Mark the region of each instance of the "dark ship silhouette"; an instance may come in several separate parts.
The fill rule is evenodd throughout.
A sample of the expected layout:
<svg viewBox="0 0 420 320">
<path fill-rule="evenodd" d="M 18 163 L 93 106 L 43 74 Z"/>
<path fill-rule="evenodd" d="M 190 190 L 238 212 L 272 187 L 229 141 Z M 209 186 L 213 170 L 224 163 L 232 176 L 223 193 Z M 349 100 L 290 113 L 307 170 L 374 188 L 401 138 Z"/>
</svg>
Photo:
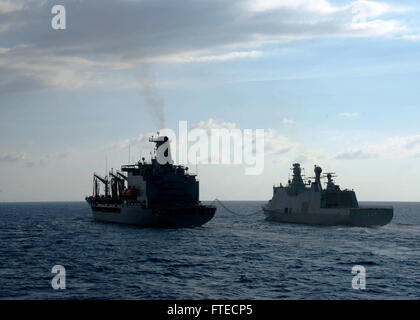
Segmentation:
<svg viewBox="0 0 420 320">
<path fill-rule="evenodd" d="M 164 136 L 152 137 L 148 141 L 155 143 L 155 153 L 150 162 L 146 162 L 144 158 L 136 164 L 121 166 L 121 172 L 110 172 L 108 176 L 104 177 L 94 174 L 93 181 L 93 195 L 86 198 L 91 208 L 95 220 L 119 223 L 139 225 L 149 227 L 190 227 L 201 226 L 212 219 L 217 207 L 201 204 L 199 200 L 199 183 L 194 175 L 188 173 L 188 168 L 178 165 L 174 165 L 171 156 L 168 137 Z M 104 195 L 100 195 L 100 184 L 104 185 Z"/>
</svg>

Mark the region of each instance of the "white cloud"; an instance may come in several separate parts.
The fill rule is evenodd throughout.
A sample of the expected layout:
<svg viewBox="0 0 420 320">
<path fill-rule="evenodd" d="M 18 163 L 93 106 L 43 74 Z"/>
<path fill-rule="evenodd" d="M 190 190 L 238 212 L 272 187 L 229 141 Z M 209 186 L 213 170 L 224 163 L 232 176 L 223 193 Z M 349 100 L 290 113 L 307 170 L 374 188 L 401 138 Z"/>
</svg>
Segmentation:
<svg viewBox="0 0 420 320">
<path fill-rule="evenodd" d="M 394 20 L 381 20 L 377 19 L 377 20 L 368 21 L 353 23 L 345 27 L 349 30 L 347 30 L 345 37 L 396 37 L 401 34 L 409 31 L 408 27 L 400 21 Z"/>
<path fill-rule="evenodd" d="M 68 150 L 66 151 L 47 153 L 42 155 L 38 157 L 28 154 L 24 152 L 16 153 L 11 153 L 0 157 L 0 162 L 19 162 L 24 161 L 23 164 L 26 168 L 39 167 L 39 166 L 43 167 L 49 164 L 56 164 L 60 161 L 65 161 L 63 160 L 69 159 L 73 152 Z"/>
<path fill-rule="evenodd" d="M 208 130 L 215 129 L 227 129 L 229 130 L 236 129 L 236 123 L 232 122 L 220 122 L 212 118 L 209 119 L 205 121 L 201 121 L 196 124 L 192 124 L 191 126 L 194 130 L 194 128 L 203 129 L 209 132 Z"/>
<path fill-rule="evenodd" d="M 26 153 L 22 152 L 12 152 L 8 153 L 0 155 L 0 162 L 2 162 L 15 163 L 25 159 L 26 157 Z"/>
<path fill-rule="evenodd" d="M 276 0 L 266 0 L 252 1 L 248 1 L 246 6 L 248 10 L 253 11 L 260 12 L 279 9 L 285 8 L 295 10 L 301 10 L 312 11 L 320 13 L 330 13 L 338 10 L 331 6 L 329 2 L 325 0 L 284 0 L 280 1 Z"/>
<path fill-rule="evenodd" d="M 266 129 L 264 136 L 264 146 L 265 154 L 273 158 L 283 158 L 292 151 L 297 151 L 298 143 L 294 142 L 287 137 L 279 134 L 277 130 L 273 129 Z M 150 143 L 148 138 L 155 133 L 142 133 L 136 138 L 130 139 L 126 139 L 114 144 L 107 149 L 112 150 L 112 149 L 121 150 L 126 150 L 130 147 L 137 150 L 139 149 L 148 151 L 148 152 L 153 150 L 153 144 Z M 247 133 L 243 129 L 249 129 L 256 130 L 252 128 L 239 128 L 235 122 L 223 122 L 211 118 L 207 120 L 201 121 L 197 123 L 189 125 L 190 129 L 203 129 L 210 137 L 211 130 L 218 129 L 224 129 L 228 130 L 241 129 L 243 134 Z M 174 131 L 177 135 L 177 130 Z"/>
<path fill-rule="evenodd" d="M 152 62 L 175 63 L 184 63 L 207 62 L 222 62 L 234 60 L 238 59 L 251 58 L 255 58 L 261 56 L 263 52 L 254 50 L 252 51 L 238 51 L 230 52 L 222 54 L 214 55 L 202 55 L 199 53 L 183 53 L 175 55 L 163 56 L 153 58 L 143 59 L 139 61 L 146 62 Z"/>
<path fill-rule="evenodd" d="M 269 128 L 265 130 L 264 141 L 265 147 L 265 151 L 267 155 L 281 155 L 291 150 L 297 146 L 297 144 L 292 142 L 289 138 L 281 135 L 274 129 Z M 220 122 L 213 119 L 209 119 L 205 121 L 201 121 L 197 124 L 190 126 L 193 128 L 198 128 L 203 129 L 210 133 L 210 129 L 225 129 L 229 130 L 238 129 L 237 124 L 233 122 Z"/>
<path fill-rule="evenodd" d="M 153 133 L 149 132 L 151 133 L 140 134 L 135 138 L 128 138 L 114 144 L 106 149 L 109 150 L 127 150 L 131 148 L 134 150 L 138 149 L 148 151 L 152 151 L 153 149 L 153 144 L 149 142 L 149 137 L 157 133 Z"/>
<path fill-rule="evenodd" d="M 354 150 L 353 150 L 346 152 L 341 153 L 336 156 L 336 159 L 341 160 L 349 160 L 368 159 L 376 158 L 379 156 L 376 154 L 367 153 L 361 150 L 356 150 L 358 149 Z"/>
<path fill-rule="evenodd" d="M 411 40 L 416 41 L 420 40 L 420 34 L 407 34 L 409 35 L 405 35 L 401 38 L 408 40 Z"/>
<path fill-rule="evenodd" d="M 371 144 L 361 147 L 355 147 L 332 155 L 329 150 L 317 149 L 309 149 L 298 142 L 285 135 L 280 134 L 276 129 L 269 128 L 265 129 L 264 140 L 264 144 L 265 156 L 270 160 L 290 163 L 297 162 L 311 164 L 318 163 L 321 161 L 346 160 L 387 159 L 401 159 L 416 158 L 420 157 L 420 134 L 411 136 L 393 137 L 386 139 L 383 143 Z M 126 150 L 131 146 L 135 150 L 141 149 L 148 152 L 152 150 L 153 146 L 147 139 L 154 133 L 141 133 L 137 138 L 124 140 L 111 146 L 111 149 Z M 235 122 L 223 122 L 211 118 L 188 126 L 192 129 L 198 128 L 204 130 L 209 134 L 212 129 L 226 129 L 228 130 L 239 129 L 243 130 L 245 128 L 239 128 Z M 178 130 L 175 130 L 176 135 Z"/>
<path fill-rule="evenodd" d="M 358 117 L 361 115 L 358 113 L 340 113 L 340 116 L 348 118 Z"/>
<path fill-rule="evenodd" d="M 264 139 L 265 147 L 265 151 L 267 156 L 273 156 L 276 158 L 282 157 L 289 153 L 297 148 L 298 144 L 292 141 L 287 137 L 279 134 L 275 129 L 268 129 L 265 133 Z"/>
<path fill-rule="evenodd" d="M 70 89 L 79 88 L 87 85 L 91 86 L 103 83 L 104 79 L 100 71 L 104 69 L 109 70 L 124 69 L 130 65 L 126 63 L 119 63 L 111 61 L 98 61 L 76 56 L 70 56 L 50 55 L 41 50 L 25 45 L 19 45 L 12 48 L 0 48 L 0 92 L 10 92 L 22 90 L 43 88 L 48 87 Z"/>
<path fill-rule="evenodd" d="M 23 5 L 17 0 L 0 0 L 0 14 L 4 13 L 8 13 L 22 9 Z"/>
<path fill-rule="evenodd" d="M 287 125 L 291 125 L 295 124 L 295 121 L 291 119 L 284 118 L 283 120 L 283 124 Z"/>
<path fill-rule="evenodd" d="M 366 145 L 367 146 L 352 149 L 348 151 L 340 153 L 336 155 L 336 159 L 345 160 L 343 159 L 353 160 L 357 159 L 380 158 L 388 159 L 415 158 L 420 154 L 420 134 L 416 135 L 399 137 L 393 137 L 389 138 L 382 143 Z"/>
<path fill-rule="evenodd" d="M 11 49 L 4 48 L 0 49 L 0 75 L 8 75 L 0 78 L 0 90 L 6 91 L 31 90 L 49 87 L 64 88 L 79 88 L 84 86 L 99 85 L 116 81 L 110 76 L 104 76 L 105 71 L 133 68 L 140 63 L 160 62 L 175 63 L 191 63 L 224 62 L 239 59 L 257 58 L 264 54 L 263 45 L 303 39 L 334 37 L 344 38 L 355 37 L 403 37 L 410 29 L 400 21 L 381 17 L 386 13 L 395 12 L 395 8 L 377 1 L 358 1 L 345 5 L 334 5 L 328 0 L 245 1 L 239 1 L 171 1 L 170 6 L 166 0 L 145 0 L 140 2 L 123 0 L 62 1 L 68 11 L 73 13 L 68 20 L 69 28 L 63 32 L 53 32 L 43 16 L 50 10 L 50 1 L 42 2 L 32 1 L 26 2 L 23 11 L 19 3 L 4 0 L 0 0 L 0 28 L 4 43 L 10 44 Z M 355 4 L 363 7 L 366 20 L 353 23 Z M 112 24 L 106 22 L 110 16 L 124 20 L 124 23 Z M 13 17 L 3 14 L 13 9 Z"/>
</svg>

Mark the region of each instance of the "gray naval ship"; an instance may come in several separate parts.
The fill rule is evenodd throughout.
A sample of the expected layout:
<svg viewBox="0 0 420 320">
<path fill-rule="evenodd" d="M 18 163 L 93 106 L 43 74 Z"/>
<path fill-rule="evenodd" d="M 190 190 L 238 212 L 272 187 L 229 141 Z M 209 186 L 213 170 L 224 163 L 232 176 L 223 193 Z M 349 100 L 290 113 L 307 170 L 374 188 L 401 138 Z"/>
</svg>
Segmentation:
<svg viewBox="0 0 420 320">
<path fill-rule="evenodd" d="M 316 165 L 314 170 L 315 174 L 313 183 L 309 180 L 305 183 L 302 177 L 300 164 L 293 164 L 293 177 L 286 186 L 273 187 L 273 197 L 267 204 L 263 205 L 263 210 L 267 220 L 282 222 L 293 223 L 321 225 L 347 225 L 364 227 L 371 226 L 382 226 L 388 224 L 393 218 L 393 207 L 360 207 L 354 190 L 341 190 L 339 186 L 335 184 L 333 179 L 334 173 L 323 174 L 323 178 L 327 178 L 326 188 L 324 190 L 321 183 L 322 169 Z"/>
<path fill-rule="evenodd" d="M 90 206 L 95 220 L 152 227 L 191 227 L 200 226 L 211 220 L 215 214 L 216 207 L 201 204 L 199 200 L 199 183 L 194 175 L 188 173 L 188 168 L 173 164 L 171 157 L 168 137 L 164 136 L 150 137 L 149 142 L 155 143 L 154 155 L 148 163 L 144 158 L 135 165 L 126 165 L 121 167 L 121 171 L 109 172 L 109 176 L 102 177 L 94 173 L 93 178 L 93 195 L 85 198 Z M 100 184 L 104 185 L 104 194 L 100 195 Z M 160 155 L 166 161 L 158 161 Z"/>
</svg>

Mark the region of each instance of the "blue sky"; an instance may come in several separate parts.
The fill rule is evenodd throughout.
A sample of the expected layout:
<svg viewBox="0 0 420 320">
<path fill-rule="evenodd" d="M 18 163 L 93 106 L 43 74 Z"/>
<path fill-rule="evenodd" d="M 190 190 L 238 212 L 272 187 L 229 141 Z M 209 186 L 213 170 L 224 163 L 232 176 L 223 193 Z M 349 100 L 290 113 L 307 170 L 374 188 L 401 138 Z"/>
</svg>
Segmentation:
<svg viewBox="0 0 420 320">
<path fill-rule="evenodd" d="M 61 1 L 66 9 L 66 30 L 52 30 L 51 25 L 53 1 L 0 1 L 0 201 L 82 200 L 91 190 L 91 172 L 105 172 L 105 166 L 117 168 L 128 161 L 128 140 L 133 160 L 141 152 L 138 136 L 154 132 L 164 126 L 176 129 L 180 120 L 187 120 L 192 126 L 198 123 L 223 125 L 229 124 L 241 129 L 263 129 L 271 133 L 265 138 L 274 150 L 291 149 L 287 152 L 266 154 L 265 170 L 261 176 L 245 176 L 242 166 L 198 166 L 202 199 L 265 200 L 271 197 L 272 185 L 286 181 L 292 162 L 299 161 L 310 171 L 314 163 L 338 174 L 337 182 L 342 186 L 356 189 L 359 200 L 385 200 L 420 201 L 418 189 L 420 149 L 419 109 L 420 52 L 419 5 L 412 1 L 330 1 L 322 0 L 300 1 L 148 1 L 121 0 Z M 364 14 L 362 21 L 353 21 L 361 7 Z"/>
</svg>

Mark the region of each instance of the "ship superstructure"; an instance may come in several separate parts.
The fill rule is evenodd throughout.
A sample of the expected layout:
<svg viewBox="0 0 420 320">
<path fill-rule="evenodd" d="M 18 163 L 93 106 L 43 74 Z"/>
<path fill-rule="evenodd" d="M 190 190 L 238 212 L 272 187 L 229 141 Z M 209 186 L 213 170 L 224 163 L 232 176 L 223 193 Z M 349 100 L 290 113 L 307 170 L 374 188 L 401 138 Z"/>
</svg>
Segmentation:
<svg viewBox="0 0 420 320">
<path fill-rule="evenodd" d="M 86 198 L 92 209 L 93 215 L 96 220 L 147 226 L 180 227 L 186 227 L 201 226 L 213 218 L 216 208 L 212 206 L 201 204 L 199 200 L 199 182 L 196 175 L 188 173 L 188 168 L 178 165 L 174 165 L 171 156 L 168 136 L 163 136 L 151 137 L 149 141 L 155 143 L 155 153 L 150 162 L 146 162 L 144 158 L 135 164 L 122 166 L 121 171 L 109 172 L 109 176 L 104 177 L 94 174 L 93 187 L 93 195 Z M 104 186 L 104 195 L 99 194 L 100 185 Z"/>
<path fill-rule="evenodd" d="M 316 165 L 314 169 L 315 176 L 313 181 L 309 180 L 305 182 L 302 176 L 302 170 L 299 163 L 293 165 L 293 176 L 286 187 L 282 185 L 273 187 L 273 197 L 263 208 L 266 219 L 281 222 L 327 225 L 344 225 L 363 226 L 384 225 L 389 223 L 393 217 L 393 208 L 365 207 L 360 207 L 354 190 L 342 190 L 334 181 L 335 173 L 327 173 L 322 176 L 322 168 Z M 321 182 L 321 178 L 327 178 L 326 186 L 324 189 Z"/>
</svg>

